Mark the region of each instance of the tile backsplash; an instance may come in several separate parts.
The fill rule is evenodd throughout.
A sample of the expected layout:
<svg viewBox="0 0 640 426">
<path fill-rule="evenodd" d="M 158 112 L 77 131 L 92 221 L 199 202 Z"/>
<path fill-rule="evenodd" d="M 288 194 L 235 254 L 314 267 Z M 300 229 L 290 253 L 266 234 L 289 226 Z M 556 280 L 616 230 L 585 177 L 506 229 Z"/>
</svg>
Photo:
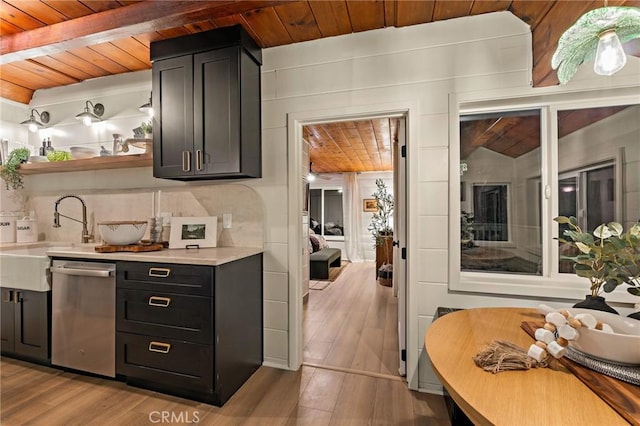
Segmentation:
<svg viewBox="0 0 640 426">
<path fill-rule="evenodd" d="M 264 207 L 261 199 L 253 189 L 239 184 L 221 185 L 184 186 L 176 188 L 162 188 L 160 207 L 160 212 L 166 212 L 174 216 L 217 216 L 218 227 L 217 232 L 217 247 L 263 247 L 264 239 Z M 153 214 L 154 193 L 157 188 L 102 191 L 98 194 L 93 191 L 74 191 L 73 195 L 81 197 L 86 203 L 90 234 L 94 234 L 96 244 L 101 242 L 97 224 L 106 221 L 135 220 L 147 221 Z M 82 224 L 61 216 L 59 228 L 53 228 L 53 217 L 55 201 L 67 192 L 56 194 L 36 194 L 28 196 L 24 205 L 25 214 L 34 211 L 38 222 L 39 240 L 74 242 L 80 242 Z M 58 210 L 61 214 L 81 220 L 81 204 L 78 200 L 70 198 L 61 201 Z M 223 229 L 222 223 L 223 214 L 232 214 L 232 229 Z M 163 239 L 169 239 L 165 232 Z M 145 238 L 149 238 L 148 229 Z"/>
</svg>

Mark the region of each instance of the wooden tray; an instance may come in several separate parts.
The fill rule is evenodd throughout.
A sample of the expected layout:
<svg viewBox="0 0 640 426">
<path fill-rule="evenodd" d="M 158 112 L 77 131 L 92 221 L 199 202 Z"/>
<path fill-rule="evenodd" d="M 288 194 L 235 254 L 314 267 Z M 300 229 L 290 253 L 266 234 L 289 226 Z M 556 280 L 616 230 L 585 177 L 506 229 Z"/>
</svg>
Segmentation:
<svg viewBox="0 0 640 426">
<path fill-rule="evenodd" d="M 640 391 L 640 387 L 597 372 L 572 361 L 565 357 L 563 357 L 557 360 L 570 371 L 580 380 L 596 394 L 607 403 L 626 420 L 633 425 L 640 426 L 640 398 L 638 398 Z M 521 322 L 521 328 L 534 339 L 535 330 L 543 326 L 543 323 L 529 322 Z"/>
<path fill-rule="evenodd" d="M 96 246 L 94 251 L 101 253 L 124 252 L 146 252 L 157 251 L 162 250 L 168 246 L 168 242 L 160 242 L 158 243 L 142 243 L 127 245 L 106 245 Z"/>
</svg>

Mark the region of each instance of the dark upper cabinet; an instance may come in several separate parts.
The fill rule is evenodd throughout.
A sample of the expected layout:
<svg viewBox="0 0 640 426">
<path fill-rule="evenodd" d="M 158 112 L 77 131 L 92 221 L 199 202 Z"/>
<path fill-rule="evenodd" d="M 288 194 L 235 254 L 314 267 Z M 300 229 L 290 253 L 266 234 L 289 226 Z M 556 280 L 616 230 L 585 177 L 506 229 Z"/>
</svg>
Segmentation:
<svg viewBox="0 0 640 426">
<path fill-rule="evenodd" d="M 261 177 L 261 132 L 260 77 L 261 51 L 240 25 L 151 43 L 152 75 L 152 101 L 156 112 L 154 118 L 154 177 L 182 180 Z"/>
</svg>

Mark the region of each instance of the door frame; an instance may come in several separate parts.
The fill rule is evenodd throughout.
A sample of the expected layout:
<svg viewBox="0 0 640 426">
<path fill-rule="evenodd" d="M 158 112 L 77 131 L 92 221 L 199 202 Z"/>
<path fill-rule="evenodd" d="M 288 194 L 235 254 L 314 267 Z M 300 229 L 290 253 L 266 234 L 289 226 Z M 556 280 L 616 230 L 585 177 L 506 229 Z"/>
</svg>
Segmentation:
<svg viewBox="0 0 640 426">
<path fill-rule="evenodd" d="M 301 236 L 300 221 L 303 191 L 302 182 L 302 129 L 303 125 L 331 122 L 350 121 L 383 117 L 406 116 L 406 144 L 407 158 L 410 158 L 411 147 L 410 140 L 417 140 L 418 103 L 407 101 L 328 109 L 289 113 L 287 115 L 288 197 L 288 293 L 289 301 L 288 368 L 295 371 L 301 367 L 303 356 L 303 303 L 301 287 L 302 269 L 300 260 L 302 256 Z M 407 319 L 414 317 L 410 314 L 417 311 L 417 301 L 412 301 L 410 288 L 411 278 L 410 257 L 407 255 L 405 288 L 406 302 L 406 335 L 411 336 L 417 334 L 417 321 L 414 325 Z M 407 219 L 405 231 L 407 253 L 411 252 L 411 225 L 410 204 L 412 190 L 409 171 L 410 165 L 407 161 L 405 209 Z M 413 350 L 411 339 L 407 339 L 407 365 L 417 365 L 417 351 Z M 408 377 L 410 389 L 417 388 L 417 377 Z"/>
</svg>

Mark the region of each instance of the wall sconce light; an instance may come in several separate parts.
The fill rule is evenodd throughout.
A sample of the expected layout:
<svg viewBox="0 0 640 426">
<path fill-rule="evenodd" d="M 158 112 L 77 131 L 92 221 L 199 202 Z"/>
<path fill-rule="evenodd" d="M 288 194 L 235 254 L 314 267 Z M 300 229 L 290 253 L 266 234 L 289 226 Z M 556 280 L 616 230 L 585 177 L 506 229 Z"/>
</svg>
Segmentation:
<svg viewBox="0 0 640 426">
<path fill-rule="evenodd" d="M 46 127 L 43 125 L 48 123 L 50 118 L 49 114 L 46 110 L 40 113 L 35 109 L 32 109 L 30 115 L 29 119 L 24 121 L 19 124 L 27 126 L 30 132 L 35 132 L 40 129 Z M 38 115 L 39 121 L 35 119 L 34 113 Z"/>
<path fill-rule="evenodd" d="M 149 100 L 148 102 L 144 104 L 139 107 L 139 111 L 142 112 L 146 113 L 149 117 L 153 117 L 154 113 L 154 112 L 152 104 L 152 98 L 150 94 Z"/>
<path fill-rule="evenodd" d="M 575 74 L 579 66 L 595 57 L 594 70 L 598 75 L 611 75 L 622 69 L 626 63 L 626 56 L 621 44 L 640 36 L 640 8 L 619 6 L 607 8 L 605 0 L 605 7 L 592 10 L 580 17 L 568 30 L 563 33 L 558 42 L 558 46 L 552 58 L 551 64 L 553 69 L 557 69 L 558 78 L 561 84 L 567 83 Z"/>
<path fill-rule="evenodd" d="M 94 105 L 91 101 L 86 101 L 86 105 L 83 112 L 75 116 L 76 119 L 81 121 L 86 126 L 90 126 L 94 123 L 102 121 L 100 117 L 104 114 L 104 107 L 102 104 L 98 103 Z M 91 104 L 91 110 L 89 109 Z"/>
</svg>

